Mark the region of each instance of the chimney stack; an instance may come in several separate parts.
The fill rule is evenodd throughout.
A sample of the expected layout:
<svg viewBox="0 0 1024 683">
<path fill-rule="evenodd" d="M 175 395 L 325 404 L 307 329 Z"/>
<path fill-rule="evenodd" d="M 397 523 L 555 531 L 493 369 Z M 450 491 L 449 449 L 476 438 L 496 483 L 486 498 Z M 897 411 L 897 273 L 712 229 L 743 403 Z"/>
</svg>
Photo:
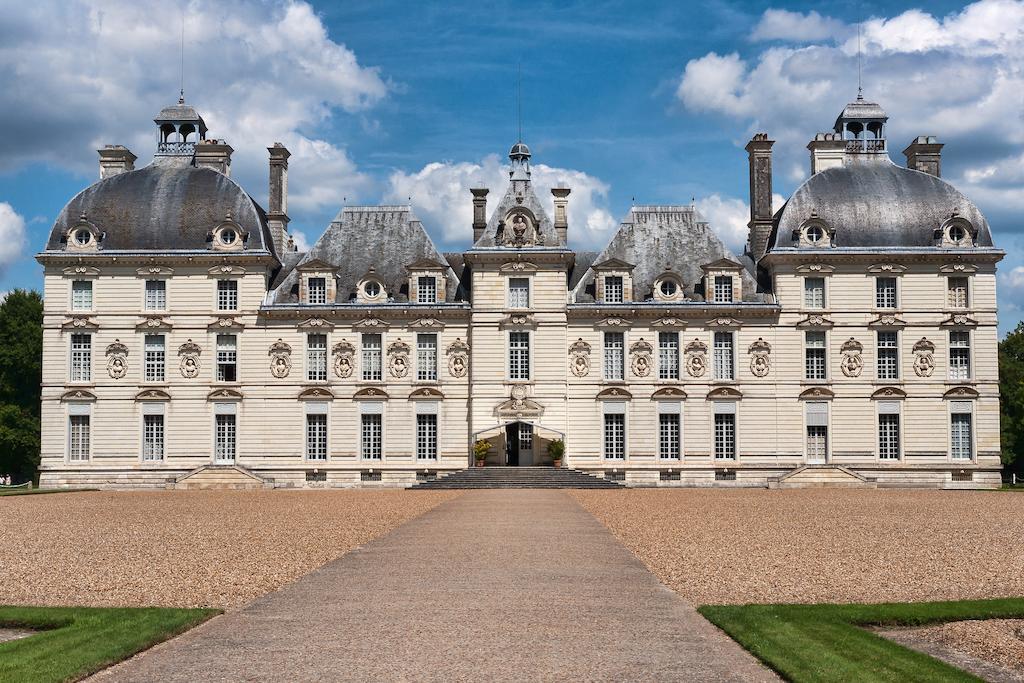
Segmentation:
<svg viewBox="0 0 1024 683">
<path fill-rule="evenodd" d="M 289 251 L 294 251 L 288 236 L 287 227 L 290 220 L 287 214 L 287 180 L 288 160 L 290 153 L 281 142 L 275 142 L 273 146 L 267 148 L 269 153 L 269 205 L 267 215 L 268 224 L 275 251 L 279 254 Z"/>
<path fill-rule="evenodd" d="M 568 197 L 571 191 L 569 188 L 552 188 L 551 191 L 553 196 L 554 206 L 554 228 L 560 245 L 567 245 L 567 205 Z"/>
<path fill-rule="evenodd" d="M 774 141 L 769 140 L 767 133 L 757 133 L 745 147 L 749 160 L 750 219 L 748 223 L 749 234 L 747 249 L 755 262 L 765 255 L 772 227 L 773 214 L 772 207 L 772 174 L 771 151 Z"/>
<path fill-rule="evenodd" d="M 817 133 L 815 137 L 806 147 L 810 150 L 811 170 L 811 176 L 829 168 L 844 166 L 846 143 L 842 138 L 842 133 Z"/>
<path fill-rule="evenodd" d="M 134 170 L 134 161 L 138 158 L 130 150 L 122 145 L 106 145 L 103 149 L 97 150 L 100 157 L 100 180 L 105 179 L 119 174 L 128 171 Z"/>
<path fill-rule="evenodd" d="M 471 192 L 473 197 L 473 239 L 474 243 L 481 238 L 486 228 L 487 222 L 486 204 L 487 200 L 486 198 L 489 191 L 487 188 L 471 188 Z"/>
<path fill-rule="evenodd" d="M 938 142 L 936 136 L 918 136 L 903 152 L 907 160 L 907 168 L 927 173 L 936 177 L 941 177 L 941 150 L 944 145 Z"/>
<path fill-rule="evenodd" d="M 210 168 L 226 176 L 230 176 L 230 164 L 233 148 L 224 141 L 215 139 L 201 139 L 195 144 L 194 151 L 195 166 Z"/>
</svg>

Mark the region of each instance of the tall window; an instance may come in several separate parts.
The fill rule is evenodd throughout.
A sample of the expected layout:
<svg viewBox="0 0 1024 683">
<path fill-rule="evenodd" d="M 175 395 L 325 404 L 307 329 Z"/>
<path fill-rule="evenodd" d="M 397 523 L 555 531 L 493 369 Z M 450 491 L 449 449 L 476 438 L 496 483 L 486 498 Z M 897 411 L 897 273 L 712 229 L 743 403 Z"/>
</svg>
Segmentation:
<svg viewBox="0 0 1024 683">
<path fill-rule="evenodd" d="M 221 311 L 233 311 L 238 309 L 238 284 L 237 280 L 217 280 L 217 309 Z"/>
<path fill-rule="evenodd" d="M 382 338 L 380 334 L 363 334 L 361 348 L 362 360 L 361 367 L 362 379 L 365 381 L 378 381 L 382 380 Z"/>
<path fill-rule="evenodd" d="M 327 413 L 308 413 L 306 416 L 306 458 L 310 460 L 326 461 L 327 457 Z"/>
<path fill-rule="evenodd" d="M 164 421 L 164 415 L 161 414 L 143 415 L 143 451 L 142 455 L 144 461 L 160 461 L 164 459 L 164 440 L 165 436 Z"/>
<path fill-rule="evenodd" d="M 679 379 L 679 334 L 676 332 L 660 332 L 658 337 L 659 343 L 659 379 L 675 380 Z"/>
<path fill-rule="evenodd" d="M 362 459 L 379 460 L 382 458 L 382 414 L 363 414 L 361 417 L 361 432 L 360 451 Z"/>
<path fill-rule="evenodd" d="M 900 416 L 898 412 L 888 412 L 879 414 L 879 433 L 878 437 L 879 441 L 879 457 L 883 460 L 899 460 L 901 451 L 900 440 Z"/>
<path fill-rule="evenodd" d="M 828 444 L 828 404 L 824 402 L 807 402 L 806 407 L 806 456 L 808 461 L 817 462 L 823 462 L 827 460 Z"/>
<path fill-rule="evenodd" d="M 327 298 L 327 290 L 326 279 L 322 277 L 313 277 L 308 279 L 307 289 L 308 303 L 318 305 L 326 304 Z"/>
<path fill-rule="evenodd" d="M 93 282 L 90 280 L 76 280 L 72 282 L 72 293 L 71 302 L 73 310 L 92 310 L 93 306 Z"/>
<path fill-rule="evenodd" d="M 509 308 L 529 308 L 529 298 L 530 280 L 527 278 L 510 278 L 508 281 L 508 304 Z"/>
<path fill-rule="evenodd" d="M 608 459 L 613 459 L 622 460 L 625 456 L 625 415 L 622 413 L 604 413 L 604 457 Z"/>
<path fill-rule="evenodd" d="M 899 364 L 898 333 L 894 331 L 878 331 L 877 336 L 877 375 L 879 380 L 899 380 Z"/>
<path fill-rule="evenodd" d="M 718 380 L 730 380 L 734 379 L 734 336 L 732 332 L 715 332 L 714 337 L 713 359 L 714 373 L 714 378 Z"/>
<path fill-rule="evenodd" d="M 437 302 L 437 287 L 436 278 L 432 276 L 420 276 L 417 282 L 417 303 L 424 304 L 431 304 Z"/>
<path fill-rule="evenodd" d="M 147 382 L 165 382 L 165 335 L 157 334 L 155 335 L 145 335 L 144 342 L 144 380 Z"/>
<path fill-rule="evenodd" d="M 825 332 L 817 331 L 807 331 L 805 335 L 805 378 L 811 380 L 824 380 L 827 376 L 826 345 L 826 337 Z"/>
<path fill-rule="evenodd" d="M 91 382 L 91 335 L 87 334 L 71 334 L 70 382 Z"/>
<path fill-rule="evenodd" d="M 958 402 L 952 402 L 951 409 L 951 458 L 958 460 L 971 460 L 973 456 L 973 433 L 972 406 L 970 402 Z"/>
<path fill-rule="evenodd" d="M 734 413 L 715 413 L 714 418 L 714 456 L 716 460 L 734 460 L 736 456 L 736 417 Z"/>
<path fill-rule="evenodd" d="M 166 287 L 166 281 L 162 280 L 147 280 L 145 283 L 145 300 L 144 302 L 145 310 L 166 310 L 167 306 Z"/>
<path fill-rule="evenodd" d="M 729 303 L 733 302 L 733 277 L 718 275 L 714 279 L 713 303 Z"/>
<path fill-rule="evenodd" d="M 624 376 L 624 334 L 621 332 L 604 332 L 604 377 L 608 380 L 622 380 Z"/>
<path fill-rule="evenodd" d="M 422 381 L 435 381 L 437 378 L 437 334 L 417 334 L 417 380 Z"/>
<path fill-rule="evenodd" d="M 659 456 L 663 459 L 679 459 L 681 454 L 680 441 L 680 413 L 675 412 L 673 413 L 663 413 L 659 414 Z"/>
<path fill-rule="evenodd" d="M 437 414 L 416 414 L 416 458 L 422 460 L 436 460 L 437 456 Z"/>
<path fill-rule="evenodd" d="M 971 361 L 970 332 L 965 330 L 954 330 L 949 332 L 949 378 L 955 380 L 968 380 L 971 376 Z"/>
<path fill-rule="evenodd" d="M 217 414 L 215 418 L 215 457 L 217 461 L 224 462 L 233 462 L 236 457 L 236 415 L 232 414 Z"/>
<path fill-rule="evenodd" d="M 893 309 L 897 308 L 897 279 L 894 277 L 877 277 L 875 281 L 875 307 L 881 309 Z"/>
<path fill-rule="evenodd" d="M 233 334 L 217 334 L 217 381 L 224 382 L 233 382 L 237 381 L 237 336 Z"/>
<path fill-rule="evenodd" d="M 315 382 L 327 380 L 327 335 L 320 333 L 314 333 L 312 334 L 307 334 L 307 348 L 306 367 L 307 381 Z"/>
<path fill-rule="evenodd" d="M 90 451 L 90 415 L 69 415 L 69 459 L 72 461 L 84 461 L 89 459 Z"/>
<path fill-rule="evenodd" d="M 606 276 L 604 279 L 604 303 L 622 303 L 624 300 L 624 289 L 623 278 L 620 276 Z"/>
<path fill-rule="evenodd" d="M 947 281 L 948 301 L 949 307 L 956 308 L 964 308 L 968 307 L 969 281 L 967 277 L 949 277 Z"/>
<path fill-rule="evenodd" d="M 509 332 L 509 378 L 512 380 L 530 380 L 530 351 L 529 346 L 530 336 L 528 332 Z"/>
<path fill-rule="evenodd" d="M 808 277 L 804 279 L 804 304 L 805 308 L 814 309 L 821 309 L 825 308 L 825 279 L 821 277 Z"/>
</svg>

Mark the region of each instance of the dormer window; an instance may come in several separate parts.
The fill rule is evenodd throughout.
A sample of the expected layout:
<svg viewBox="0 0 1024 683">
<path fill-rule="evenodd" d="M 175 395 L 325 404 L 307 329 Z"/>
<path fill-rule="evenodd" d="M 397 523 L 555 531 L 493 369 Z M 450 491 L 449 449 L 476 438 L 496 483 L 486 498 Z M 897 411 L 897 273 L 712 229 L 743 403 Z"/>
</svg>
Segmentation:
<svg viewBox="0 0 1024 683">
<path fill-rule="evenodd" d="M 719 275 L 714 277 L 713 303 L 733 303 L 733 276 Z"/>
<path fill-rule="evenodd" d="M 824 237 L 824 231 L 819 225 L 812 225 L 807 228 L 806 234 L 809 242 L 814 243 L 820 242 Z"/>
<path fill-rule="evenodd" d="M 936 242 L 942 247 L 962 248 L 975 246 L 975 239 L 977 231 L 971 222 L 954 213 L 950 219 L 946 221 L 940 229 L 936 231 Z"/>
<path fill-rule="evenodd" d="M 87 246 L 92 242 L 92 234 L 87 228 L 81 228 L 73 232 L 74 240 L 77 245 L 82 247 Z"/>
<path fill-rule="evenodd" d="M 674 273 L 666 273 L 656 280 L 653 293 L 655 299 L 666 301 L 674 301 L 682 299 L 683 289 L 680 281 Z"/>
<path fill-rule="evenodd" d="M 88 221 L 84 212 L 75 224 L 67 228 L 63 233 L 63 237 L 65 241 L 67 249 L 73 251 L 96 251 L 99 247 L 99 243 L 102 237 L 100 232 L 97 227 Z"/>
<path fill-rule="evenodd" d="M 308 304 L 321 305 L 326 304 L 327 298 L 327 289 L 326 278 L 320 277 L 310 277 L 308 283 Z"/>
<path fill-rule="evenodd" d="M 208 237 L 211 241 L 212 249 L 220 251 L 236 251 L 244 249 L 244 244 L 247 234 L 232 218 L 231 213 L 227 212 L 224 218 L 212 231 Z"/>
<path fill-rule="evenodd" d="M 364 288 L 364 292 L 367 298 L 374 299 L 380 296 L 382 289 L 379 283 L 375 281 L 370 281 L 365 284 Z"/>
<path fill-rule="evenodd" d="M 623 302 L 624 298 L 624 291 L 623 278 L 620 276 L 606 276 L 604 279 L 604 302 L 614 304 Z"/>
<path fill-rule="evenodd" d="M 794 238 L 798 238 L 799 245 L 806 248 L 827 248 L 833 246 L 834 231 L 823 221 L 818 216 L 816 211 L 812 211 L 810 218 L 802 224 Z"/>
<path fill-rule="evenodd" d="M 662 295 L 667 298 L 673 298 L 676 294 L 678 290 L 677 284 L 671 280 L 665 280 L 661 282 L 659 289 Z"/>
<path fill-rule="evenodd" d="M 431 276 L 422 276 L 417 279 L 417 284 L 416 301 L 420 304 L 432 304 L 437 303 L 437 282 L 435 277 Z"/>
<path fill-rule="evenodd" d="M 226 246 L 232 246 L 238 238 L 237 232 L 230 228 L 226 228 L 220 232 L 219 237 L 221 243 Z"/>
</svg>

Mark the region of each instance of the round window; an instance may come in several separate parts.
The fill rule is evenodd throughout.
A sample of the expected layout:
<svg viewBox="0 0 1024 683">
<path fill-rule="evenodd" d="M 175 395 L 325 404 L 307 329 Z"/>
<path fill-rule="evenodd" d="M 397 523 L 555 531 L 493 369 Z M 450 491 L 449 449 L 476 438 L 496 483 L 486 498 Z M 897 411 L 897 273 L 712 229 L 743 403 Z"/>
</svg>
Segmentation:
<svg viewBox="0 0 1024 683">
<path fill-rule="evenodd" d="M 958 225 L 954 225 L 949 228 L 949 237 L 951 241 L 955 242 L 959 242 L 963 240 L 966 236 L 966 231 L 962 226 Z"/>
<path fill-rule="evenodd" d="M 238 237 L 236 231 L 232 229 L 223 229 L 220 234 L 220 239 L 223 245 L 230 245 L 234 244 Z"/>
<path fill-rule="evenodd" d="M 663 296 L 668 297 L 672 297 L 676 295 L 678 287 L 675 281 L 666 279 L 660 283 L 660 290 Z"/>
<path fill-rule="evenodd" d="M 77 244 L 82 246 L 87 245 L 91 242 L 92 238 L 91 232 L 87 229 L 82 228 L 74 232 L 74 238 Z"/>
<path fill-rule="evenodd" d="M 819 225 L 810 225 L 806 231 L 806 236 L 809 242 L 814 243 L 820 242 L 824 237 L 824 231 Z"/>
<path fill-rule="evenodd" d="M 381 289 L 380 284 L 376 282 L 372 281 L 371 282 L 367 282 L 364 288 L 366 296 L 369 298 L 375 298 L 380 295 Z"/>
</svg>

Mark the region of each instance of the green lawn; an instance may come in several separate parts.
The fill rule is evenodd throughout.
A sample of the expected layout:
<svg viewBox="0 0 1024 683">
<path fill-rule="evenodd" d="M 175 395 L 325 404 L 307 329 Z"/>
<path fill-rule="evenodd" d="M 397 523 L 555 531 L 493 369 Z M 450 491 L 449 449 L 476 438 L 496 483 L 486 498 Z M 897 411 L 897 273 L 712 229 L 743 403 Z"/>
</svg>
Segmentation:
<svg viewBox="0 0 1024 683">
<path fill-rule="evenodd" d="M 41 633 L 22 639 L 0 643 L 0 683 L 29 681 L 40 683 L 74 681 L 124 659 L 199 624 L 220 611 L 207 609 L 14 607 L 0 606 L 0 626 L 39 629 Z"/>
<path fill-rule="evenodd" d="M 840 682 L 925 681 L 937 683 L 947 681 L 976 681 L 980 679 L 928 656 L 903 647 L 866 630 L 861 626 L 914 626 L 965 619 L 1024 618 L 1024 598 L 975 601 L 861 605 L 774 605 L 702 606 L 699 611 L 767 665 L 787 679 L 798 682 Z"/>
</svg>

